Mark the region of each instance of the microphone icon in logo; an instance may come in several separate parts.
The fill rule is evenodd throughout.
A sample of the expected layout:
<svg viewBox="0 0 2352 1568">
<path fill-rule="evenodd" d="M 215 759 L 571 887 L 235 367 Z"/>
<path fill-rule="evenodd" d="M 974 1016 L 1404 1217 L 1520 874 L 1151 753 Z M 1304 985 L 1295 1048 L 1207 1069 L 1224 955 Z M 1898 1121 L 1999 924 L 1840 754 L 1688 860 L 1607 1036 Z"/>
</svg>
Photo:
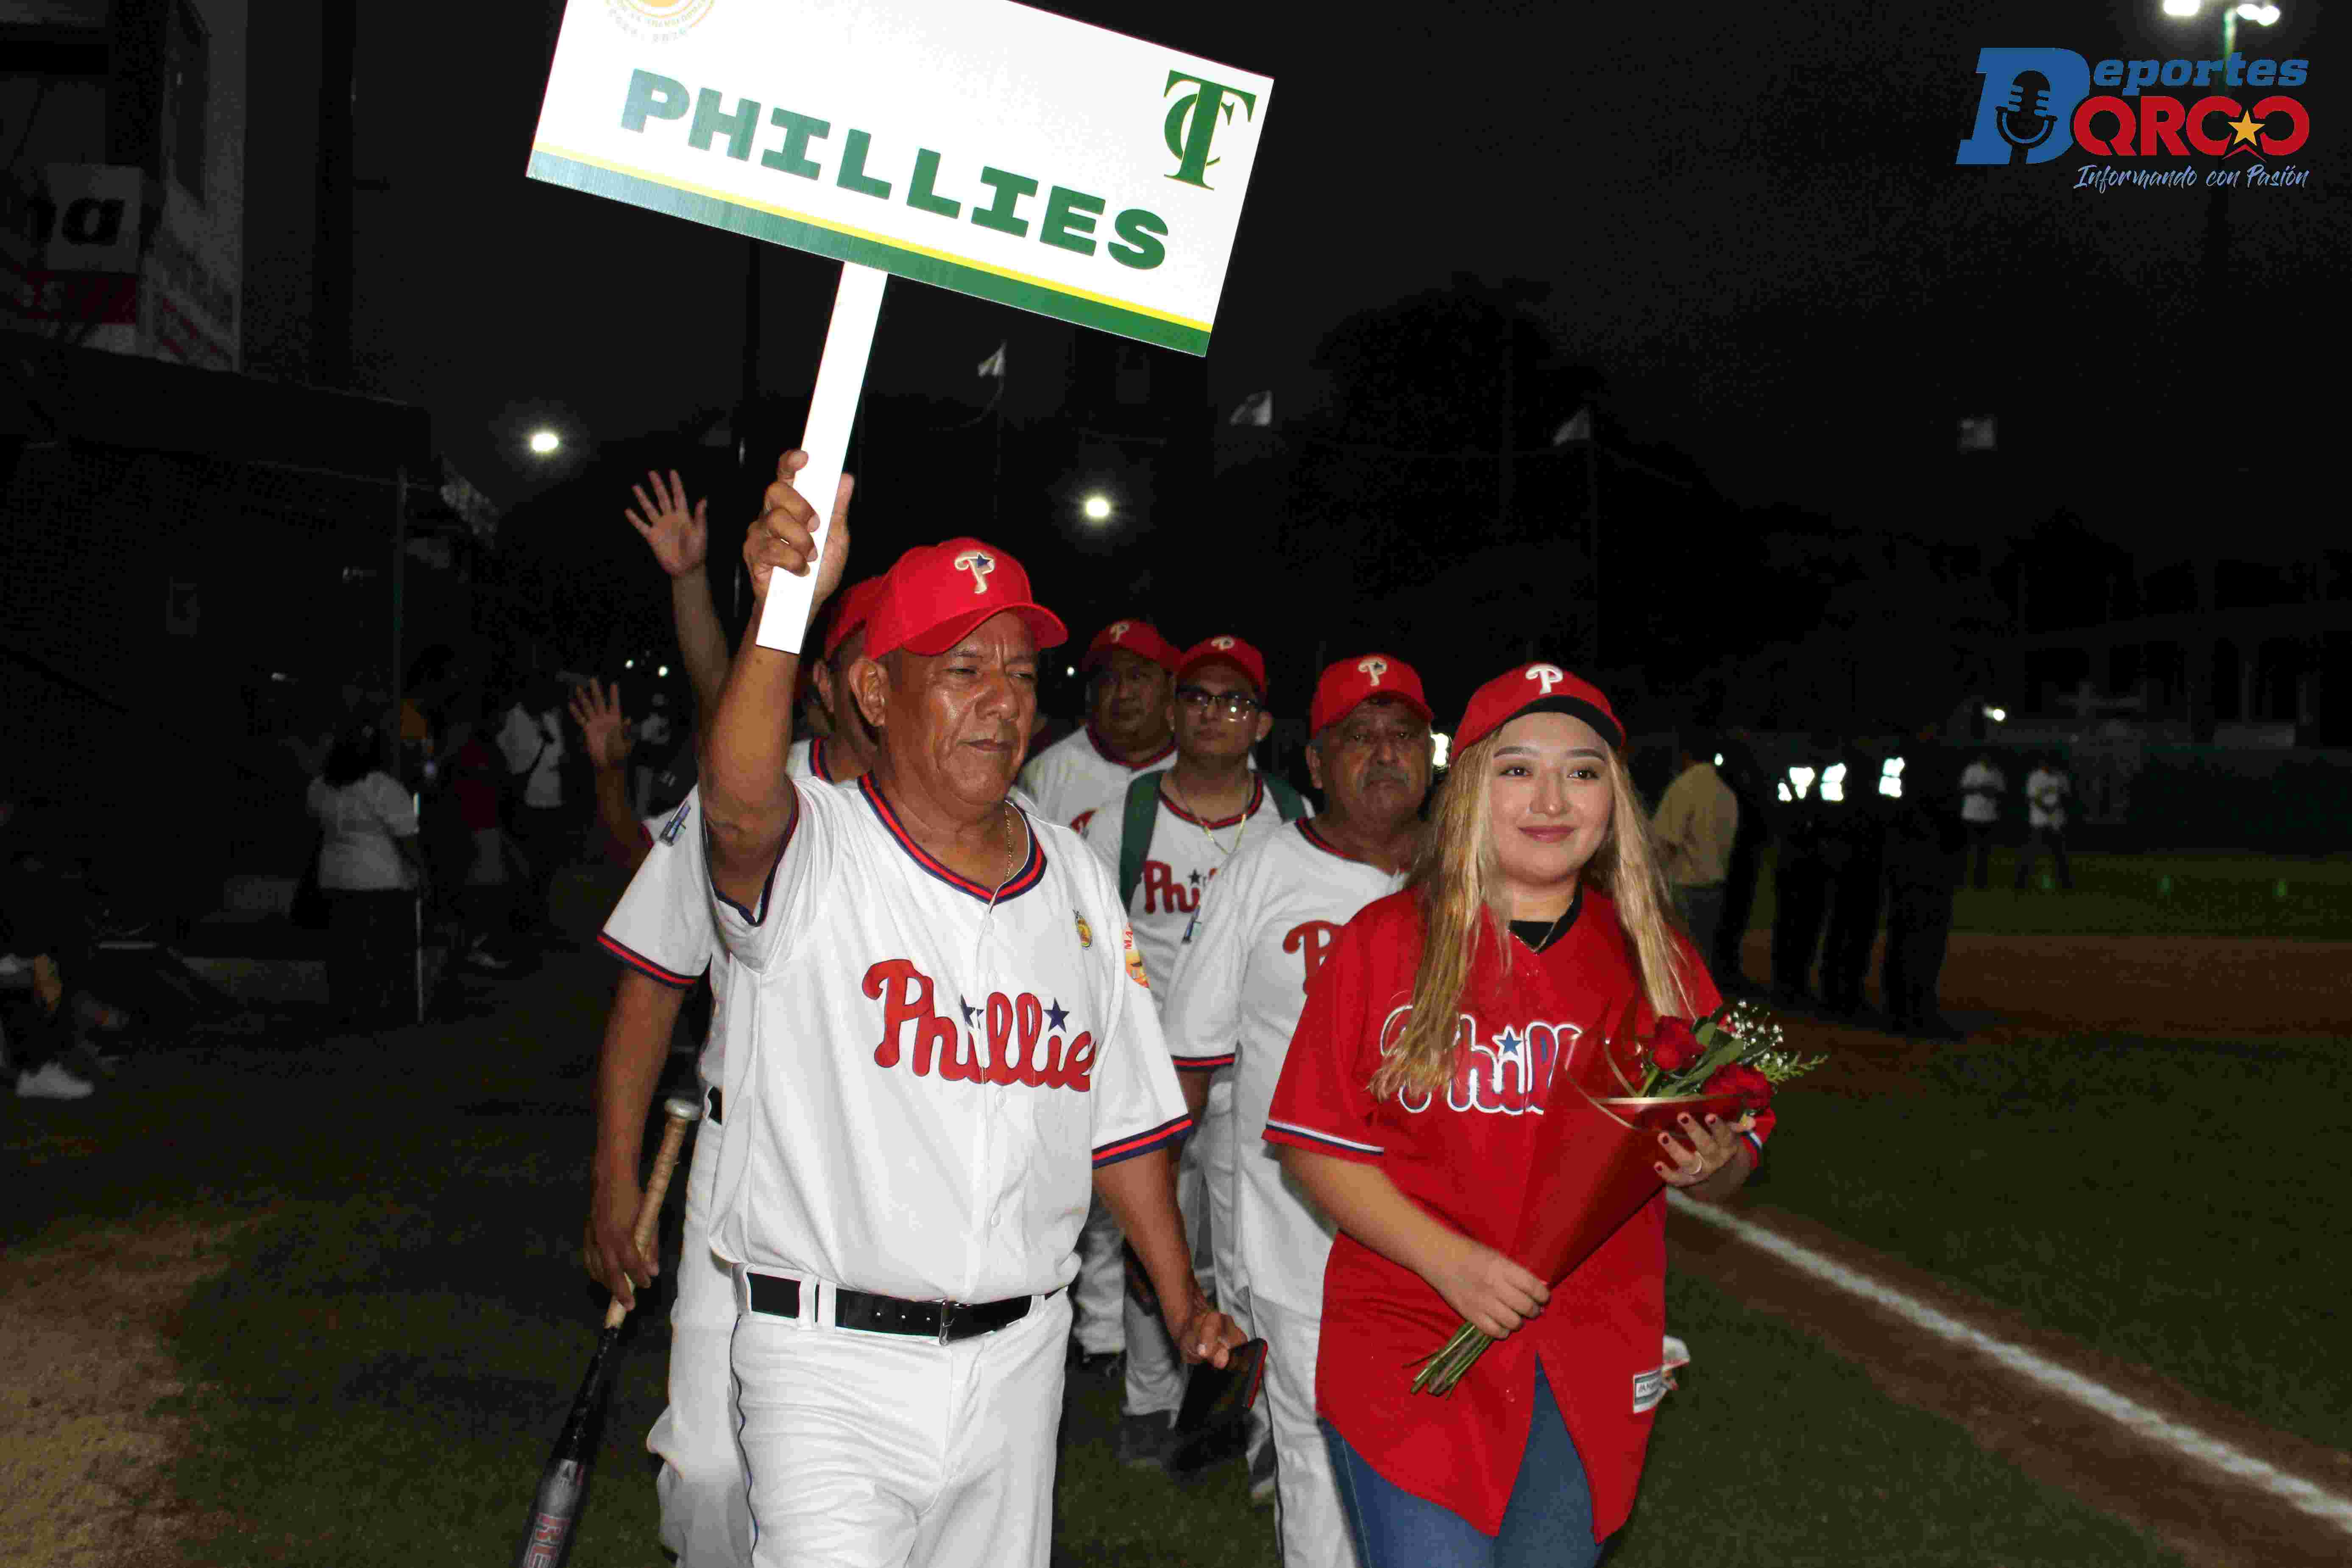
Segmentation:
<svg viewBox="0 0 2352 1568">
<path fill-rule="evenodd" d="M 2004 102 L 1994 112 L 1997 133 L 2012 147 L 2009 163 L 2013 166 L 2025 163 L 2027 152 L 2047 140 L 2057 124 L 2056 117 L 2050 112 L 2050 81 L 2042 73 L 2029 69 L 2019 72 Z"/>
</svg>

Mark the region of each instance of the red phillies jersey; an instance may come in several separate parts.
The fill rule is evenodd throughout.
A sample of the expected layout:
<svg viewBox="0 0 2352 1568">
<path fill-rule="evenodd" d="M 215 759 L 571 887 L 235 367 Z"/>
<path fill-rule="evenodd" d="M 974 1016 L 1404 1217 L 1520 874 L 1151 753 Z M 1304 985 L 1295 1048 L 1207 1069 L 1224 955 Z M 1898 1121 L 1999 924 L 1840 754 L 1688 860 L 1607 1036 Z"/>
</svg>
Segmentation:
<svg viewBox="0 0 2352 1568">
<path fill-rule="evenodd" d="M 1556 1068 L 1583 1058 L 1641 992 L 1629 944 L 1608 898 L 1583 894 L 1565 932 L 1540 955 L 1514 942 L 1507 975 L 1491 936 L 1481 947 L 1463 1002 L 1464 1041 L 1453 1083 L 1418 1103 L 1373 1098 L 1368 1086 L 1409 1005 L 1423 939 L 1418 898 L 1409 889 L 1371 903 L 1342 930 L 1313 983 L 1271 1107 L 1265 1139 L 1381 1167 L 1403 1194 L 1470 1237 L 1503 1251 L 1511 1246 L 1531 1161 L 1546 1132 L 1545 1108 Z M 1319 1412 L 1391 1483 L 1454 1511 L 1488 1535 L 1497 1532 L 1529 1433 L 1538 1358 L 1589 1476 L 1596 1540 L 1620 1528 L 1631 1510 L 1663 1377 L 1664 1198 L 1644 1206 L 1554 1290 L 1543 1314 L 1491 1348 L 1447 1397 L 1412 1394 L 1416 1363 L 1444 1344 L 1461 1319 L 1427 1281 L 1342 1233 L 1326 1271 L 1317 1394 Z M 1710 1012 L 1720 1001 L 1694 955 L 1695 1010 Z"/>
</svg>

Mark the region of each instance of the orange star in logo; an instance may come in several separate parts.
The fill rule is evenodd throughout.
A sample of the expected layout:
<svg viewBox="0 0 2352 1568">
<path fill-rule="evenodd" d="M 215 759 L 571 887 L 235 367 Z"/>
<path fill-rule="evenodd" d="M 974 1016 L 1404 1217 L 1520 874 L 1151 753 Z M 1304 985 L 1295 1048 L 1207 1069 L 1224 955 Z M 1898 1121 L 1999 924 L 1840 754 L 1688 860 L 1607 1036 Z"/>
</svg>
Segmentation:
<svg viewBox="0 0 2352 1568">
<path fill-rule="evenodd" d="M 2234 131 L 2231 144 L 2225 156 L 2255 148 L 2257 136 L 2263 128 L 2263 122 L 2253 118 L 2250 112 L 2242 112 L 2242 118 L 2236 121 L 2223 121 Z"/>
</svg>

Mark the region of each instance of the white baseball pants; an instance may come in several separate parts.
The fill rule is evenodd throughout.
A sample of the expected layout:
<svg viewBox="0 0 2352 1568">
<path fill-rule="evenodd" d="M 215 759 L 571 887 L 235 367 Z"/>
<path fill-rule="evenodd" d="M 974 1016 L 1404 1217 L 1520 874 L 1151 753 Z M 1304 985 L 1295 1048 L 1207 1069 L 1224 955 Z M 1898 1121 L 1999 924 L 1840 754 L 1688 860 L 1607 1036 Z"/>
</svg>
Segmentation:
<svg viewBox="0 0 2352 1568">
<path fill-rule="evenodd" d="M 1277 1466 L 1277 1529 L 1282 1568 L 1358 1568 L 1328 1450 L 1318 1422 L 1314 1390 L 1320 1327 L 1319 1313 L 1303 1312 L 1253 1297 L 1253 1331 L 1268 1342 L 1268 1357 L 1261 1404 L 1270 1418 Z"/>
<path fill-rule="evenodd" d="M 747 1568 L 751 1562 L 749 1499 L 736 1433 L 735 1391 L 730 1354 L 737 1311 L 731 1270 L 709 1251 L 710 1206 L 724 1130 L 706 1120 L 697 1128 L 686 1193 L 683 1246 L 672 1312 L 667 1405 L 648 1434 L 646 1447 L 664 1461 L 656 1481 L 660 1508 L 660 1541 L 684 1568 Z"/>
<path fill-rule="evenodd" d="M 1089 1354 L 1117 1353 L 1125 1348 L 1124 1310 L 1125 1291 L 1121 1233 L 1114 1215 L 1097 1194 L 1091 1198 L 1089 1211 L 1077 1243 L 1079 1271 L 1070 1289 L 1076 1311 L 1076 1337 L 1081 1352 Z"/>
<path fill-rule="evenodd" d="M 754 1568 L 1048 1568 L 1053 1489 L 1071 1309 L 1066 1292 L 1055 1295 L 1005 1329 L 945 1346 L 919 1338 L 845 1331 L 812 1321 L 812 1303 L 831 1292 L 804 1289 L 802 1321 L 752 1312 L 741 1293 L 733 1347 L 742 1449 L 749 1474 Z"/>
<path fill-rule="evenodd" d="M 1214 1173 L 1221 1163 L 1229 1169 L 1234 1124 L 1227 1089 L 1225 1113 L 1219 1115 L 1214 1087 L 1202 1124 L 1183 1146 L 1177 1171 L 1177 1202 L 1191 1248 L 1194 1272 L 1203 1292 L 1213 1303 L 1219 1300 L 1213 1214 L 1223 1184 Z M 1172 1414 L 1181 1409 L 1188 1370 L 1169 1335 L 1163 1319 L 1129 1296 L 1124 1302 L 1126 1354 L 1124 1415 Z"/>
</svg>

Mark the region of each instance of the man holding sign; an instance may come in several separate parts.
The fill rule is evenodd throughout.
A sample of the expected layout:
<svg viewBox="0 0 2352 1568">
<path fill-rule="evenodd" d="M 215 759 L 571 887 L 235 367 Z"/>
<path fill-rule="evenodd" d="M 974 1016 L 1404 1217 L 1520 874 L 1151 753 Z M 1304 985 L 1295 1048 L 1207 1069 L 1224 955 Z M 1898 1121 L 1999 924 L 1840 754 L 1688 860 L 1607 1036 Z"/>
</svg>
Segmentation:
<svg viewBox="0 0 2352 1568">
<path fill-rule="evenodd" d="M 1070 830 L 1031 818 L 1007 798 L 1034 711 L 1038 652 L 1065 636 L 1010 554 L 974 539 L 908 550 L 887 576 L 850 691 L 881 743 L 872 772 L 850 784 L 793 781 L 784 772 L 798 657 L 746 637 L 729 676 L 702 762 L 703 800 L 717 920 L 736 973 L 713 1249 L 732 1267 L 740 1316 L 733 1350 L 758 1564 L 1045 1564 L 1075 1244 L 1092 1187 L 1115 1212 L 1160 1294 L 1167 1328 L 1187 1361 L 1224 1363 L 1241 1331 L 1202 1297 L 1173 1202 L 1169 1151 L 1190 1124 L 1110 877 Z M 820 605 L 840 581 L 848 552 L 845 480 L 819 551 L 814 510 L 788 481 L 806 458 L 788 456 L 744 546 L 756 596 L 797 575 Z"/>
</svg>

